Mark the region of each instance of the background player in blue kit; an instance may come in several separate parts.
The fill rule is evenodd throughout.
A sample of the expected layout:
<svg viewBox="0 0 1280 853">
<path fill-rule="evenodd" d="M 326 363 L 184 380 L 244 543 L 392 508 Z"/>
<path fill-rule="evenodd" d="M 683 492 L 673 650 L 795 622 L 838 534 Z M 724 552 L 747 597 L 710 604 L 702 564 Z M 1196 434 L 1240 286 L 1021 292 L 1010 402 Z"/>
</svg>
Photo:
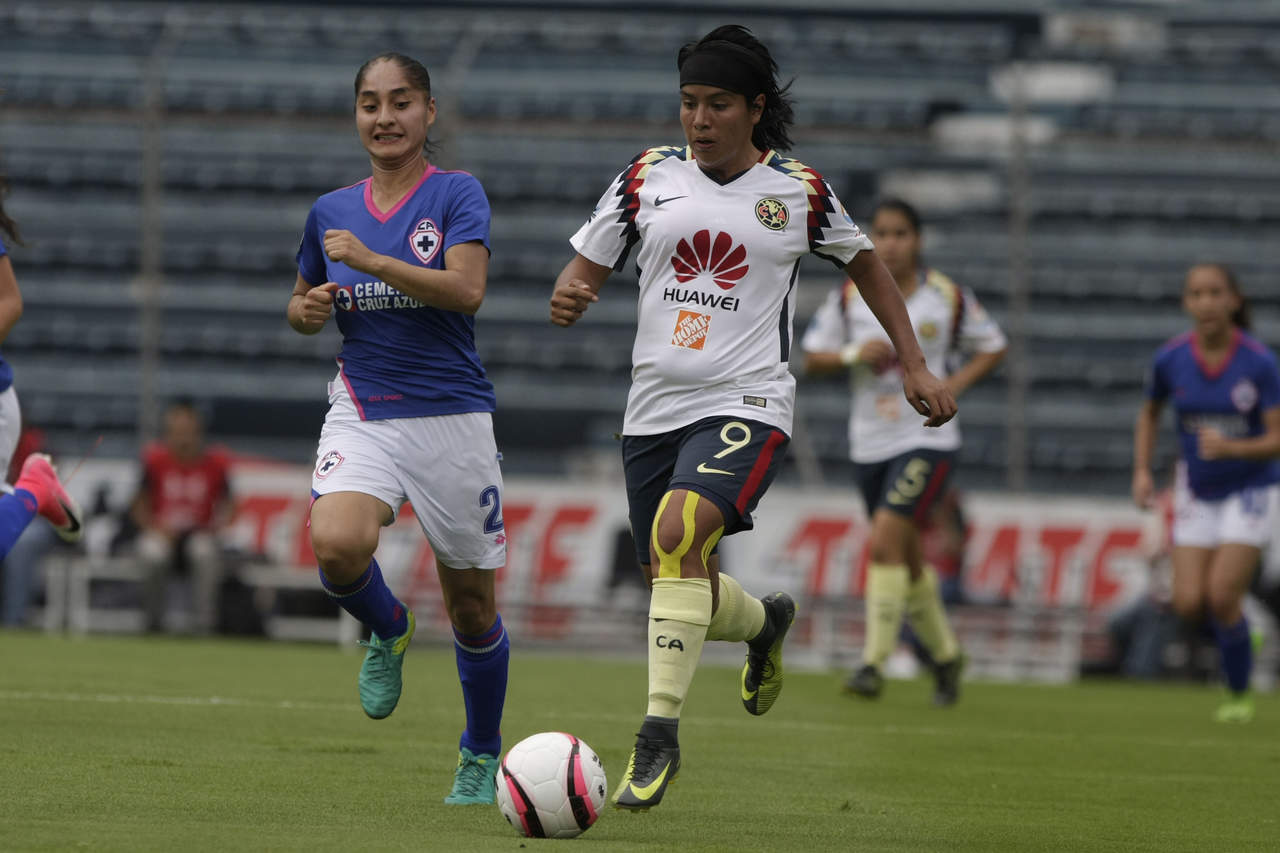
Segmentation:
<svg viewBox="0 0 1280 853">
<path fill-rule="evenodd" d="M 380 532 L 407 499 L 435 552 L 444 599 L 453 628 L 466 717 L 453 789 L 445 803 L 492 803 L 509 654 L 508 639 L 494 600 L 494 571 L 505 563 L 501 477 L 492 426 L 495 395 L 474 348 L 474 315 L 484 298 L 488 265 L 489 205 L 479 182 L 468 173 L 439 171 L 426 158 L 427 135 L 437 113 L 426 68 L 406 56 L 389 52 L 368 61 L 357 73 L 355 115 L 361 142 L 370 154 L 372 177 L 321 197 L 310 210 L 298 255 L 298 275 L 287 313 L 291 327 L 304 334 L 319 332 L 333 311 L 344 339 L 317 453 L 310 527 L 322 583 L 334 600 L 372 630 L 358 684 L 362 708 L 376 720 L 392 714 L 401 693 L 403 656 L 414 631 L 414 615 L 389 589 L 374 558 Z"/>
<path fill-rule="evenodd" d="M 1231 269 L 1217 264 L 1200 264 L 1188 270 L 1183 293 L 1183 306 L 1194 322 L 1194 329 L 1169 341 L 1156 354 L 1147 389 L 1147 399 L 1136 421 L 1132 494 L 1138 506 L 1151 506 L 1154 490 L 1151 462 L 1160 411 L 1165 401 L 1173 398 L 1180 455 L 1177 475 L 1173 529 L 1174 607 L 1185 620 L 1199 621 L 1207 608 L 1217 638 L 1230 696 L 1217 712 L 1217 720 L 1247 722 L 1255 713 L 1249 687 L 1252 664 L 1251 636 L 1240 605 L 1265 544 L 1280 516 L 1280 377 L 1275 356 L 1246 332 L 1248 316 L 1246 303 Z"/>
<path fill-rule="evenodd" d="M 76 503 L 65 491 L 47 455 L 33 452 L 25 461 L 12 492 L 0 495 L 0 558 L 4 557 L 37 513 L 49 520 L 57 534 L 66 541 L 78 541 L 82 535 L 82 516 Z M 3 198 L 7 191 L 7 183 L 0 174 L 0 343 L 4 340 L 22 315 L 23 301 L 4 239 L 20 243 L 17 223 L 4 211 Z M 18 399 L 14 389 L 12 367 L 0 356 L 0 470 L 6 470 L 17 446 L 21 430 L 21 417 Z"/>
</svg>

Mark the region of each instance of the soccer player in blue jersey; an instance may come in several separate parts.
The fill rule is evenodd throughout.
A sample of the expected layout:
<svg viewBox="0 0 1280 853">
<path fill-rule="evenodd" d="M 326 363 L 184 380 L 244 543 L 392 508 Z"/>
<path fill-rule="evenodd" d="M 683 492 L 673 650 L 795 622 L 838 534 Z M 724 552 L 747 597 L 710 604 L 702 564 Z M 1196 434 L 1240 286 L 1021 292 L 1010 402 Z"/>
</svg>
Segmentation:
<svg viewBox="0 0 1280 853">
<path fill-rule="evenodd" d="M 612 798 L 618 808 L 644 810 L 659 804 L 680 767 L 679 720 L 705 640 L 745 642 L 748 650 L 738 685 L 747 712 L 760 716 L 772 707 L 783 685 L 781 647 L 796 612 L 793 600 L 782 590 L 758 600 L 719 568 L 715 550 L 721 537 L 752 528 L 752 512 L 776 474 L 790 440 L 795 382 L 788 368 L 799 261 L 809 253 L 825 258 L 856 279 L 901 356 L 904 392 L 916 411 L 938 427 L 955 414 L 953 394 L 927 368 L 896 283 L 820 174 L 777 152 L 790 147 L 791 106 L 768 48 L 743 27 L 728 25 L 679 50 L 679 113 L 687 145 L 656 147 L 641 153 L 617 176 L 588 220 L 570 240 L 576 253 L 559 275 L 552 294 L 550 317 L 555 324 L 569 327 L 583 315 L 612 271 L 621 268 L 636 245 L 640 290 L 631 387 L 623 427 L 623 462 L 636 555 L 650 583 L 648 704 L 628 766 Z"/>
<path fill-rule="evenodd" d="M 0 558 L 4 557 L 37 513 L 49 520 L 57 534 L 66 541 L 78 541 L 82 534 L 81 513 L 75 501 L 66 493 L 47 455 L 36 453 L 27 457 L 12 490 L 0 495 Z M 0 175 L 0 343 L 4 340 L 22 315 L 23 301 L 4 239 L 21 245 L 18 225 L 4 209 L 3 199 L 7 192 L 7 182 Z M 21 418 L 18 398 L 13 387 L 13 368 L 0 356 L 0 470 L 6 470 L 17 445 L 21 430 Z"/>
<path fill-rule="evenodd" d="M 1139 507 L 1151 507 L 1154 491 L 1151 463 L 1161 408 L 1172 397 L 1180 452 L 1176 481 L 1173 529 L 1174 606 L 1183 619 L 1198 623 L 1208 611 L 1220 651 L 1229 694 L 1215 716 L 1221 722 L 1248 722 L 1255 709 L 1249 689 L 1252 660 L 1251 633 L 1242 611 L 1242 602 L 1261 552 L 1280 516 L 1280 377 L 1275 356 L 1248 333 L 1248 305 L 1230 268 L 1216 264 L 1198 264 L 1187 271 L 1182 304 L 1194 322 L 1192 330 L 1169 341 L 1157 352 L 1147 386 L 1147 399 L 1138 416 L 1135 429 L 1132 495 Z"/>
<path fill-rule="evenodd" d="M 480 184 L 471 174 L 439 170 L 427 160 L 428 133 L 437 113 L 426 68 L 411 58 L 389 52 L 369 60 L 356 74 L 355 117 L 360 140 L 370 155 L 372 177 L 320 197 L 310 210 L 298 254 L 298 274 L 287 312 L 289 324 L 303 334 L 316 334 L 334 313 L 343 340 L 313 474 L 310 528 L 323 586 L 339 604 L 372 631 L 358 683 L 361 704 L 368 717 L 381 720 L 393 712 L 401 693 L 403 656 L 414 632 L 414 614 L 390 591 L 374 558 L 381 527 L 392 523 L 401 504 L 410 501 L 436 556 L 444 600 L 453 628 L 466 717 L 453 788 L 446 804 L 492 803 L 509 656 L 508 638 L 495 605 L 495 570 L 505 563 L 501 476 L 491 417 L 496 398 L 474 347 L 474 317 L 486 292 L 490 208 Z"/>
</svg>

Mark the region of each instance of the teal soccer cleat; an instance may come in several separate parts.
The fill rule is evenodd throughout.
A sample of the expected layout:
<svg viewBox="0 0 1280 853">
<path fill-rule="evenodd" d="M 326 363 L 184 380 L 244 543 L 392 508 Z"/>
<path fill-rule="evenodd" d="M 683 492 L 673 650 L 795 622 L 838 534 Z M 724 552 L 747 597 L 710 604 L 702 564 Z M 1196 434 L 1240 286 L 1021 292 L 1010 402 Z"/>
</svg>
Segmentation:
<svg viewBox="0 0 1280 853">
<path fill-rule="evenodd" d="M 358 679 L 358 688 L 362 709 L 372 719 L 384 719 L 395 710 L 402 691 L 402 670 L 404 654 L 415 631 L 415 620 L 412 611 L 407 611 L 407 630 L 400 636 L 385 641 L 372 633 L 368 642 L 360 642 L 368 648 Z"/>
<path fill-rule="evenodd" d="M 480 804 L 492 804 L 496 802 L 495 777 L 500 763 L 496 757 L 485 753 L 475 754 L 463 746 L 460 750 L 452 791 L 443 801 L 447 804 L 457 805 Z"/>
</svg>

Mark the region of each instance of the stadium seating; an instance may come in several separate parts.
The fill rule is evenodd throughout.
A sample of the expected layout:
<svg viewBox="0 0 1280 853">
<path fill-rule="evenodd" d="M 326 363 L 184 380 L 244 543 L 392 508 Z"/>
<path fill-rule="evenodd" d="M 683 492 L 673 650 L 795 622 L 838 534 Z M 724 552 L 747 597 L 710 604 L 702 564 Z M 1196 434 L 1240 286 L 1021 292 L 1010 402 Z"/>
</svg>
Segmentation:
<svg viewBox="0 0 1280 853">
<path fill-rule="evenodd" d="M 634 275 L 620 273 L 581 327 L 567 333 L 546 323 L 546 293 L 569 252 L 567 241 L 614 173 L 645 145 L 676 141 L 673 50 L 721 18 L 705 9 L 657 14 L 602 5 L 571 17 L 509 8 L 479 15 L 476 4 L 433 4 L 432 14 L 352 15 L 305 5 L 19 2 L 0 7 L 0 87 L 9 118 L 0 128 L 0 162 L 29 245 L 15 249 L 28 313 L 4 345 L 17 370 L 26 417 L 71 450 L 93 429 L 127 455 L 133 447 L 143 344 L 139 275 L 145 134 L 141 113 L 153 80 L 166 114 L 162 135 L 164 301 L 156 344 L 159 392 L 194 394 L 211 407 L 213 429 L 239 447 L 304 460 L 312 450 L 337 337 L 294 335 L 282 321 L 301 225 L 315 196 L 363 178 L 368 166 L 350 128 L 351 83 L 360 61 L 396 47 L 427 61 L 437 88 L 439 163 L 480 176 L 495 208 L 489 294 L 478 321 L 479 344 L 502 403 L 497 422 L 508 471 L 545 471 L 578 446 L 611 448 L 629 375 Z M 1280 345 L 1280 294 L 1267 280 L 1280 263 L 1280 183 L 1273 165 L 1280 124 L 1280 15 L 1263 3 L 1245 3 L 1227 17 L 1206 1 L 1144 11 L 1153 38 L 1136 45 L 1054 37 L 1053 15 L 1090 13 L 1093 3 L 1013 4 L 967 0 L 946 16 L 853 10 L 799 18 L 767 3 L 724 4 L 772 45 L 797 101 L 796 156 L 821 168 L 857 218 L 895 174 L 980 175 L 997 191 L 982 201 L 947 194 L 921 179 L 929 261 L 973 289 L 998 318 L 1009 325 L 1008 158 L 1000 146 L 954 146 L 931 132 L 942 116 L 1004 116 L 991 73 L 1015 58 L 1107 67 L 1115 84 L 1105 99 L 1030 104 L 1052 135 L 1030 151 L 1030 316 L 1022 323 L 1029 362 L 1028 453 L 1033 488 L 1123 491 L 1127 482 L 1129 426 L 1152 349 L 1182 327 L 1177 289 L 1187 263 L 1207 257 L 1232 262 L 1254 298 L 1262 337 Z M 965 484 L 999 486 L 1006 473 L 1005 368 L 965 399 Z M 839 381 L 800 380 L 803 431 L 832 481 L 846 477 L 845 392 Z M 802 266 L 797 322 L 802 326 L 839 274 L 817 261 Z"/>
</svg>

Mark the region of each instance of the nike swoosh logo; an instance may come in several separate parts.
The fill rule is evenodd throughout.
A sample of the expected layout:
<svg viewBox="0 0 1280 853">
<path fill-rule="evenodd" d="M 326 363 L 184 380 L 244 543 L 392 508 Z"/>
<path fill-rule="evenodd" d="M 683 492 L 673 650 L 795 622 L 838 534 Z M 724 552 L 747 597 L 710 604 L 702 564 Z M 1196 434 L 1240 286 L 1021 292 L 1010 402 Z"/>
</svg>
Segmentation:
<svg viewBox="0 0 1280 853">
<path fill-rule="evenodd" d="M 725 470 L 712 468 L 708 467 L 705 463 L 700 463 L 696 470 L 698 473 L 711 474 L 721 474 L 730 476 L 734 476 L 733 472 Z"/>
<path fill-rule="evenodd" d="M 659 207 L 668 202 L 688 197 L 683 195 L 665 198 L 665 199 L 659 196 L 655 198 L 654 205 L 655 207 Z"/>
<path fill-rule="evenodd" d="M 638 787 L 633 783 L 629 783 L 632 794 L 642 801 L 650 799 L 662 785 L 671 766 L 669 762 L 657 777 L 650 784 L 643 787 Z"/>
<path fill-rule="evenodd" d="M 81 528 L 80 522 L 72 508 L 65 503 L 59 500 L 59 504 L 68 518 L 68 523 L 64 529 L 69 534 L 74 534 L 79 532 Z"/>
<path fill-rule="evenodd" d="M 747 691 L 745 684 L 741 687 L 741 696 L 744 701 L 750 701 L 756 697 L 758 690 Z"/>
</svg>

